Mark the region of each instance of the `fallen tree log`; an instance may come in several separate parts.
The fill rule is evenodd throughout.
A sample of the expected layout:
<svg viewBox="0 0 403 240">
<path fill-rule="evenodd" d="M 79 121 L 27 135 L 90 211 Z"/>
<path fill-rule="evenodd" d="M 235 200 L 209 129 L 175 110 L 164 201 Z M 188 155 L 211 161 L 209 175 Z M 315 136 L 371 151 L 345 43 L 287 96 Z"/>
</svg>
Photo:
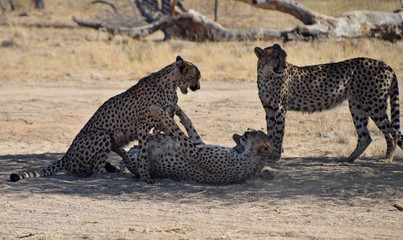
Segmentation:
<svg viewBox="0 0 403 240">
<path fill-rule="evenodd" d="M 111 27 L 101 23 L 83 20 L 73 17 L 73 21 L 82 26 L 105 31 L 113 35 L 118 34 L 126 35 L 136 39 L 141 39 L 161 29 L 165 34 L 169 34 L 164 38 L 166 39 L 174 36 L 193 41 L 225 41 L 236 40 L 240 41 L 245 40 L 262 40 L 281 39 L 283 32 L 275 30 L 267 29 L 230 30 L 226 29 L 221 25 L 207 18 L 194 10 L 189 10 L 188 12 L 179 14 L 175 17 L 167 17 L 146 25 L 139 27 L 128 28 L 126 27 Z M 175 27 L 168 30 L 171 27 Z"/>
<path fill-rule="evenodd" d="M 234 0 L 246 3 L 257 8 L 278 11 L 289 14 L 300 20 L 305 25 L 298 26 L 290 32 L 283 35 L 285 40 L 292 40 L 301 39 L 305 40 L 310 38 L 329 39 L 334 39 L 355 38 L 366 37 L 379 38 L 393 42 L 402 39 L 403 11 L 387 12 L 361 11 L 357 11 L 346 13 L 338 17 L 334 17 L 320 14 L 294 1 L 282 0 Z"/>
<path fill-rule="evenodd" d="M 234 0 L 246 3 L 253 6 L 253 7 L 260 8 L 268 10 L 273 10 L 278 11 L 292 15 L 306 25 L 312 25 L 324 20 L 329 21 L 333 20 L 333 18 L 313 11 L 299 3 L 295 1 L 279 0 Z"/>
<path fill-rule="evenodd" d="M 165 32 L 165 40 L 174 36 L 194 41 L 225 41 L 236 40 L 240 41 L 245 40 L 281 40 L 285 41 L 296 40 L 325 39 L 336 39 L 368 37 L 369 38 L 378 38 L 390 41 L 402 40 L 403 30 L 403 11 L 397 11 L 392 13 L 365 11 L 358 11 L 347 13 L 338 17 L 333 17 L 317 13 L 302 5 L 294 1 L 280 0 L 236 0 L 264 9 L 280 11 L 294 16 L 304 24 L 291 29 L 282 31 L 269 29 L 259 29 L 233 30 L 227 29 L 218 23 L 193 10 L 187 10 L 181 5 L 178 7 L 179 2 L 174 1 L 172 14 L 161 18 L 153 19 L 141 5 L 140 0 L 135 0 L 136 4 L 140 11 L 148 23 L 140 27 L 129 28 L 115 27 L 110 27 L 100 23 L 84 21 L 73 17 L 73 19 L 78 25 L 104 30 L 112 34 L 124 34 L 136 39 L 145 37 L 159 30 Z M 105 1 L 97 1 L 105 3 Z"/>
<path fill-rule="evenodd" d="M 77 23 L 78 25 L 86 27 L 93 28 L 99 30 L 103 30 L 113 35 L 118 34 L 126 35 L 131 37 L 135 39 L 140 39 L 145 37 L 157 31 L 165 28 L 168 26 L 172 25 L 171 20 L 170 18 L 165 18 L 144 26 L 131 28 L 123 27 L 110 27 L 100 23 L 96 22 L 87 21 L 78 19 L 77 18 L 73 16 L 73 21 Z"/>
</svg>

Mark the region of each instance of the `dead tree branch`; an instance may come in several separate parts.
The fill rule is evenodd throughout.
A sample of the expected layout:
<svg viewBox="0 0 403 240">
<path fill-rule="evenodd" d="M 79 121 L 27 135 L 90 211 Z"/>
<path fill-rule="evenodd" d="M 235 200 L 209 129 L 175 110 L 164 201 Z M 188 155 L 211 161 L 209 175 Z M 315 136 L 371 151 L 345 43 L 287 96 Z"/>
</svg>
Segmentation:
<svg viewBox="0 0 403 240">
<path fill-rule="evenodd" d="M 337 39 L 367 37 L 384 39 L 390 41 L 396 41 L 402 39 L 403 31 L 403 11 L 397 11 L 392 13 L 365 11 L 358 11 L 347 13 L 338 17 L 329 16 L 317 13 L 302 5 L 294 1 L 288 0 L 235 0 L 260 8 L 278 11 L 292 15 L 301 21 L 303 25 L 298 26 L 293 29 L 280 31 L 276 30 L 268 29 L 229 30 L 218 23 L 193 10 L 186 10 L 181 1 L 172 1 L 172 10 L 165 15 L 158 13 L 161 17 L 157 18 L 148 13 L 139 0 L 135 0 L 136 5 L 148 24 L 140 27 L 129 28 L 117 27 L 111 27 L 100 23 L 84 21 L 73 17 L 73 20 L 79 25 L 98 29 L 102 29 L 112 34 L 124 34 L 134 38 L 143 38 L 156 31 L 160 30 L 165 33 L 165 40 L 173 36 L 195 41 L 225 41 L 236 40 L 240 41 L 245 40 L 271 40 L 275 39 L 287 41 L 294 40 L 325 39 Z M 105 0 L 99 0 L 94 2 L 108 4 Z M 115 12 L 117 12 L 116 8 L 112 5 Z"/>
<path fill-rule="evenodd" d="M 105 4 L 111 7 L 113 10 L 115 14 L 120 15 L 120 14 L 114 4 L 110 3 L 106 1 L 100 0 L 95 0 L 91 2 L 91 4 L 102 3 L 100 4 Z"/>
<path fill-rule="evenodd" d="M 395 41 L 402 38 L 402 32 L 400 27 L 403 23 L 403 11 L 398 11 L 391 13 L 367 11 L 356 11 L 344 14 L 338 17 L 327 16 L 313 11 L 295 1 L 287 0 L 234 0 L 249 4 L 255 7 L 270 10 L 274 10 L 290 14 L 306 25 L 298 26 L 293 30 L 287 33 L 283 32 L 284 40 L 305 39 L 315 38 L 334 39 L 369 37 L 375 37 L 390 41 Z M 376 32 L 379 34 L 374 34 Z"/>
<path fill-rule="evenodd" d="M 172 19 L 166 18 L 162 19 L 154 22 L 150 24 L 144 26 L 131 28 L 122 27 L 116 28 L 106 26 L 100 23 L 82 20 L 77 19 L 73 15 L 73 21 L 77 23 L 79 25 L 85 27 L 87 27 L 99 30 L 103 30 L 109 33 L 114 35 L 116 34 L 120 34 L 129 36 L 135 39 L 139 39 L 144 38 L 149 35 L 161 29 L 163 29 L 170 25 L 172 25 L 171 20 Z"/>
<path fill-rule="evenodd" d="M 235 0 L 238 1 L 243 2 L 258 8 L 262 8 L 262 9 L 279 11 L 285 13 L 290 14 L 299 20 L 306 25 L 311 25 L 319 22 L 319 19 L 325 19 L 330 20 L 333 18 L 328 16 L 317 13 L 302 5 L 297 2 L 293 1 L 281 0 Z"/>
<path fill-rule="evenodd" d="M 146 21 L 146 22 L 151 23 L 159 20 L 159 18 L 155 18 L 150 15 L 145 9 L 142 5 L 140 1 L 141 0 L 135 0 L 135 3 L 136 5 L 143 17 L 145 17 Z"/>
</svg>

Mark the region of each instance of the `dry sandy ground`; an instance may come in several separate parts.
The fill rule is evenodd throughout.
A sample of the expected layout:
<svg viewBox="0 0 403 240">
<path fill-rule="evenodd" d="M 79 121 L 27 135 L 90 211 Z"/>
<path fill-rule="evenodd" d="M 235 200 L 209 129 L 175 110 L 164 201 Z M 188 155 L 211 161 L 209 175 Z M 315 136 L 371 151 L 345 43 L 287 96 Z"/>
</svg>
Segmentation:
<svg viewBox="0 0 403 240">
<path fill-rule="evenodd" d="M 340 150 L 352 148 L 350 142 L 337 141 L 337 134 L 351 126 L 349 114 L 345 105 L 327 112 L 308 115 L 289 112 L 283 159 L 279 163 L 268 164 L 258 178 L 245 184 L 226 186 L 215 186 L 160 179 L 153 185 L 145 185 L 128 173 L 94 178 L 78 178 L 63 172 L 52 177 L 24 180 L 16 183 L 8 182 L 9 174 L 16 171 L 45 166 L 61 156 L 68 147 L 75 135 L 102 102 L 135 83 L 127 80 L 103 80 L 76 80 L 59 82 L 41 81 L 35 83 L 16 81 L 0 81 L 0 238 L 7 239 L 293 239 L 403 239 L 403 213 L 392 207 L 396 203 L 403 203 L 403 164 L 401 150 L 393 163 L 378 162 L 379 156 L 366 155 L 353 164 L 336 163 L 338 156 L 347 154 Z M 235 133 L 241 133 L 249 127 L 262 130 L 265 126 L 263 110 L 257 96 L 256 82 L 247 81 L 202 81 L 202 89 L 197 92 L 179 96 L 181 106 L 188 114 L 207 143 L 233 146 L 231 136 Z M 384 149 L 385 145 L 381 136 L 374 136 L 374 143 Z M 118 161 L 117 156 L 111 156 L 114 163 Z M 322 124 L 331 119 L 332 125 Z"/>
</svg>

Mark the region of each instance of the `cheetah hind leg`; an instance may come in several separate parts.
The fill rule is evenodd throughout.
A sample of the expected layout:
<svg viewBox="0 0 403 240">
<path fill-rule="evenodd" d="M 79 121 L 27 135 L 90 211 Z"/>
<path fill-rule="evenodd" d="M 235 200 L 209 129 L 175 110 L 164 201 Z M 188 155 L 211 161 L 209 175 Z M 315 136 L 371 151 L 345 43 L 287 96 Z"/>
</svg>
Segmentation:
<svg viewBox="0 0 403 240">
<path fill-rule="evenodd" d="M 365 151 L 372 141 L 372 139 L 368 136 L 361 140 L 359 138 L 356 149 L 350 155 L 348 158 L 341 160 L 341 162 L 348 162 L 352 163 Z"/>
<path fill-rule="evenodd" d="M 375 123 L 379 129 L 383 132 L 387 145 L 387 149 L 385 159 L 382 161 L 387 162 L 393 162 L 394 152 L 395 154 L 396 147 L 398 144 L 400 148 L 401 146 L 401 139 L 399 144 L 399 135 L 397 131 L 393 129 L 391 123 L 388 118 L 388 117 L 385 112 L 381 117 L 376 118 L 372 118 Z"/>
<path fill-rule="evenodd" d="M 357 145 L 355 149 L 350 155 L 348 158 L 341 160 L 343 162 L 348 162 L 352 163 L 353 162 L 365 151 L 372 141 L 369 132 L 367 125 L 368 127 L 369 116 L 356 107 L 357 106 L 354 102 L 350 100 L 349 103 L 350 112 L 353 119 L 354 125 L 356 129 L 358 137 Z"/>
</svg>

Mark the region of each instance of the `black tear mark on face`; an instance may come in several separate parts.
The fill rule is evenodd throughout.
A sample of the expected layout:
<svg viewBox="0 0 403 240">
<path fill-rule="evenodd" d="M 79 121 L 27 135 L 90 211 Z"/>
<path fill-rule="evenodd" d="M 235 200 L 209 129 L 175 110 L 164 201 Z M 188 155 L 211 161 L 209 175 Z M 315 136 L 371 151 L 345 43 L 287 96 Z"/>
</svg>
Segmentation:
<svg viewBox="0 0 403 240">
<path fill-rule="evenodd" d="M 285 71 L 287 67 L 285 66 L 283 66 L 282 70 L 280 70 L 281 64 L 280 58 L 278 56 L 277 59 L 278 63 L 277 65 L 274 69 L 273 67 L 273 72 L 278 75 L 282 75 Z"/>
</svg>

